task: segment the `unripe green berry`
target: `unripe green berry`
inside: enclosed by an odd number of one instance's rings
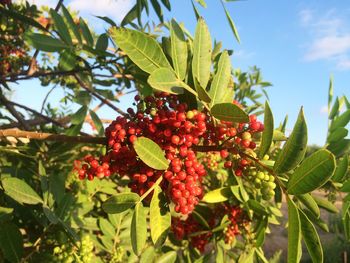
[[[194,115],[193,111],[188,111],[186,115],[187,119],[193,119]]]
[[[258,172],[257,174],[257,178],[260,178],[258,179],[263,180],[265,178],[265,174],[262,172]]]

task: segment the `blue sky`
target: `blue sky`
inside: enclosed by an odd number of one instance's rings
[[[289,117],[288,131],[292,128],[299,110],[303,105],[309,129],[309,144],[324,144],[327,126],[327,116],[326,109],[329,78],[332,73],[334,77],[334,96],[350,95],[350,3],[346,1],[326,1],[308,0],[300,1],[250,0],[228,3],[227,7],[236,23],[241,39],[241,45],[236,42],[228,25],[219,1],[207,0],[208,8],[197,7],[209,26],[212,37],[223,42],[224,48],[232,49],[236,52],[232,57],[232,64],[234,68],[240,68],[245,71],[251,66],[255,65],[261,68],[264,79],[273,83],[273,87],[269,88],[270,104],[274,114],[276,126],[288,113]],[[64,2],[75,9],[80,10],[81,15],[91,20],[97,31],[107,28],[99,21],[93,18],[92,15],[107,15],[118,22],[132,5],[134,1],[124,0],[73,0]],[[40,102],[48,90],[48,87],[39,87],[37,82],[32,81],[21,84],[14,96],[14,100],[28,104],[28,98],[34,107],[40,108]],[[190,0],[172,0],[172,13],[165,13],[167,19],[174,17],[181,22],[193,33],[196,23]],[[103,118],[113,118],[115,113],[104,107],[100,113]],[[56,1],[48,0],[33,1],[38,4],[55,5]],[[130,96],[123,99],[122,108],[126,108],[130,100]],[[52,102],[61,94],[57,91],[50,96]],[[151,19],[155,17],[152,13]]]

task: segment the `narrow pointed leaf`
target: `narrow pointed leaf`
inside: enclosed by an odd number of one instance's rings
[[[202,201],[209,203],[217,203],[226,201],[230,196],[231,198],[232,194],[230,187],[225,187],[217,189],[216,189],[206,193],[203,198]]]
[[[33,47],[42,51],[49,52],[55,52],[60,51],[68,47],[66,44],[61,41],[50,36],[38,33],[28,33],[26,34],[25,35],[25,39],[29,45],[32,45]]]
[[[332,213],[338,213],[339,211],[337,207],[332,203],[324,198],[322,198],[312,195],[312,196],[320,208],[322,208]]]
[[[340,127],[344,127],[349,123],[350,119],[350,110],[348,110],[346,111],[336,118],[334,119],[330,127],[330,131],[334,131],[336,129]]]
[[[50,14],[53,20],[53,23],[58,32],[59,35],[63,41],[69,45],[73,45],[71,36],[69,32],[68,28],[63,19],[54,9],[50,9]]]
[[[262,137],[259,152],[259,158],[262,159],[268,151],[272,142],[274,131],[274,121],[272,112],[269,105],[267,101],[265,102],[264,121],[264,130],[262,134]]]
[[[279,154],[274,166],[274,170],[278,173],[283,173],[293,169],[299,164],[304,157],[306,151],[307,141],[307,128],[306,123],[304,117],[303,109],[301,109],[296,122],[293,129],[292,133]]]
[[[99,218],[99,226],[101,230],[104,235],[113,239],[115,235],[115,228],[113,226],[107,219],[103,218]]]
[[[138,194],[134,193],[121,193],[111,197],[105,202],[102,205],[103,210],[107,213],[115,214],[116,213],[121,213],[131,208],[136,205],[136,203],[140,200],[140,196]]]
[[[150,0],[151,3],[154,10],[157,15],[159,20],[163,23],[163,13],[162,9],[157,0]]]
[[[200,18],[200,15],[198,10],[195,5],[194,6],[193,0],[191,0],[192,5],[196,18],[197,22]]]
[[[69,70],[73,70],[76,66],[77,59],[75,54],[69,50],[64,50],[60,53],[59,62],[59,67],[64,70],[69,71]]]
[[[94,124],[96,129],[100,135],[103,135],[104,133],[104,128],[102,122],[98,116],[94,111],[90,110],[89,112],[92,120]]]
[[[327,139],[327,142],[330,143],[336,143],[344,138],[348,135],[348,130],[346,128],[342,127],[337,127],[339,128],[334,129],[330,134]]]
[[[309,211],[313,213],[316,218],[319,218],[320,216],[320,210],[316,202],[310,194],[306,194],[302,195],[299,195],[297,196],[298,200],[304,204],[309,210]]]
[[[204,89],[206,89],[210,76],[211,57],[212,47],[211,37],[207,26],[204,20],[200,18],[197,23],[193,45],[193,51],[192,68],[193,78],[198,80],[200,86]]]
[[[77,26],[74,22],[74,21],[70,13],[64,5],[62,5],[61,8],[63,14],[65,19],[67,20],[68,26],[70,30],[71,30],[78,41],[80,43],[82,43],[82,39]]]
[[[226,16],[227,19],[229,23],[231,29],[238,43],[240,43],[240,38],[238,32],[238,31],[235,24],[226,8],[223,2],[222,1],[222,5],[224,9]]]
[[[311,210],[303,210],[303,211],[310,220],[320,228],[324,231],[327,232],[329,232],[329,228],[327,223],[320,218],[315,217],[315,215],[311,212],[309,211]]]
[[[139,158],[147,165],[152,168],[159,170],[165,170],[168,168],[169,164],[166,158],[165,157],[164,153],[158,144],[157,144],[151,140],[145,137],[139,137],[134,144],[134,148]]]
[[[306,245],[308,251],[313,263],[316,263],[323,262],[323,251],[320,239],[318,234],[314,226],[307,216],[306,216],[301,210],[299,214],[300,216],[301,230],[304,241]]]
[[[154,191],[150,206],[150,221],[151,237],[153,242],[156,247],[161,246],[165,242],[171,223],[171,217],[170,213],[165,194],[164,194],[158,185],[154,190]]]
[[[301,245],[301,230],[299,213],[297,208],[295,204],[292,200],[288,198],[287,205],[288,203],[288,245],[287,262],[290,263],[298,263],[300,260],[302,252]]]
[[[4,178],[1,182],[6,194],[15,200],[20,203],[29,204],[34,204],[43,203],[43,201],[41,197],[24,181],[18,178],[12,177],[7,177],[9,178]]]
[[[171,22],[171,31],[170,29],[171,37],[171,55],[175,72],[179,79],[182,80],[185,78],[187,70],[187,60],[188,54],[187,45],[184,33],[183,31],[176,21],[173,19]]]
[[[94,42],[93,37],[88,26],[82,18],[81,17],[79,21],[80,23],[80,29],[81,27],[83,37],[86,42],[86,45],[90,46],[88,47],[93,47]]]
[[[151,73],[158,68],[164,67],[170,69],[172,69],[163,52],[160,46],[156,40],[148,35],[144,33],[129,29],[118,28],[113,27],[109,32],[113,40],[129,57],[134,63],[144,71],[148,73]]]
[[[297,168],[291,177],[289,181],[287,186],[287,190],[289,194],[304,194],[312,191],[324,185],[333,174],[335,170],[336,163],[333,154],[327,150],[322,149],[316,152],[304,160],[301,165]]]
[[[232,102],[232,98],[230,101],[225,101],[225,98],[228,91],[228,86],[231,76],[231,64],[229,56],[226,50],[222,52],[222,53],[219,60],[218,67],[216,74],[215,74],[212,82],[211,85],[209,93],[211,100],[211,106],[212,106],[219,103]]]
[[[76,113],[71,116],[71,123],[73,124],[77,124],[75,125],[83,123],[87,114],[88,108],[87,106],[82,106]]]
[[[135,207],[135,208],[132,219],[130,231],[131,242],[133,250],[136,255],[140,255],[145,245],[147,237],[147,232],[146,211],[143,206],[142,203],[138,203]]]
[[[339,162],[335,172],[333,176],[332,180],[336,182],[341,182],[344,177],[347,174],[349,163],[348,159],[349,161],[348,155],[345,155]]]
[[[4,257],[10,262],[21,262],[21,260],[23,253],[23,240],[22,235],[19,229],[15,224],[11,223],[6,223],[1,226],[0,231],[0,249],[2,252]]]
[[[339,106],[340,106],[339,102],[339,98],[337,97],[330,112],[328,117],[330,120],[334,119],[334,118],[339,111]]]
[[[333,97],[333,75],[332,77],[331,75],[329,84],[328,99],[328,111],[330,111],[330,109]]]
[[[220,120],[228,121],[233,122],[247,122],[249,121],[249,117],[241,108],[236,105],[232,103],[219,103],[221,104],[216,104],[211,108],[211,112],[214,117]]]
[[[338,158],[342,156],[347,153],[350,149],[350,139],[342,139],[338,141],[337,142],[331,143],[327,146],[327,149],[330,151]]]

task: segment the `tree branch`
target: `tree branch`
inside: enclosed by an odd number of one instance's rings
[[[46,133],[34,132],[24,131],[16,129],[7,129],[3,130],[0,130],[0,138],[3,137],[7,137],[9,136],[17,138],[24,138],[36,140],[55,141],[65,142],[76,143],[81,143],[102,144],[106,144],[106,138],[104,137],[79,136],[71,136],[56,134]]]

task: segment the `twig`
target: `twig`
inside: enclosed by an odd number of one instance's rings
[[[48,98],[52,91],[56,88],[58,84],[55,84],[49,91],[46,95],[42,103],[42,105],[40,113],[42,113],[44,109],[44,107]]]
[[[6,129],[4,130],[0,130],[0,137],[7,137],[9,136],[17,138],[24,138],[37,140],[56,141],[64,142],[79,143],[104,144],[102,145],[106,144],[106,138],[104,137],[79,136],[71,136],[56,134],[46,133],[34,132],[24,131],[16,129]]]

